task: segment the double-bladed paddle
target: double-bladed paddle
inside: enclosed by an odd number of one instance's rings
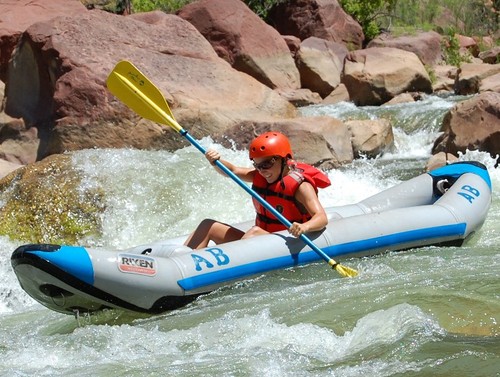
[[[168,125],[184,137],[204,155],[207,151],[185,130],[176,121],[164,97],[158,88],[141,72],[131,63],[127,61],[121,61],[115,67],[108,77],[107,82],[108,89],[119,99],[131,109],[142,117],[153,121],[160,124]],[[216,166],[220,169],[276,217],[288,229],[292,224],[263,198],[247,185],[236,175],[223,164],[219,161],[215,161]],[[339,264],[318,247],[304,233],[299,238],[320,256],[334,269],[343,276],[348,277],[355,277],[358,273],[356,270]]]

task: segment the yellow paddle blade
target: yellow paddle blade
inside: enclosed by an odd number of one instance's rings
[[[335,260],[331,259],[328,262],[328,264],[342,276],[345,277],[356,277],[358,274],[358,272],[350,267],[344,266],[338,263]]]
[[[167,125],[173,128],[175,131],[180,132],[182,128],[175,119],[164,97],[158,88],[137,68],[131,63],[127,61],[121,61],[115,67],[108,77],[106,82],[109,90],[113,94],[131,109],[142,117],[158,123]]]
[[[349,267],[341,265],[342,264],[338,264],[335,266],[335,270],[340,274],[345,277],[356,277],[358,274],[359,273],[355,270]]]

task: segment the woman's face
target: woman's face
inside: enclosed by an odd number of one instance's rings
[[[275,156],[269,157],[256,158],[252,161],[255,168],[266,180],[269,183],[275,182],[280,176],[281,172],[281,157]]]

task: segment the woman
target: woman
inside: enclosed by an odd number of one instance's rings
[[[300,237],[301,234],[321,230],[327,225],[328,221],[325,211],[318,198],[317,193],[318,188],[323,188],[330,185],[330,181],[326,175],[312,166],[294,162],[289,140],[281,133],[272,131],[260,135],[251,142],[249,149],[249,156],[253,163],[254,168],[238,167],[225,160],[220,160],[220,154],[214,150],[206,151],[206,157],[212,165],[218,160],[243,181],[252,182],[252,188],[279,212],[293,224],[288,230],[294,237]],[[254,205],[257,213],[255,225],[246,233],[229,225],[210,219],[204,219],[190,236],[184,244],[194,249],[207,247],[210,241],[218,244],[279,231],[287,228],[257,201],[253,199]],[[217,169],[220,173],[224,174],[221,170]]]

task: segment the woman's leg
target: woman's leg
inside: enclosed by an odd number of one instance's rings
[[[260,235],[269,234],[269,233],[258,226],[254,226],[248,230],[243,236],[242,239],[244,239]]]
[[[210,241],[212,241],[216,244],[219,244],[237,240],[243,238],[244,232],[227,224],[221,223],[211,219],[205,219],[200,223],[196,229],[188,238],[185,243],[186,246],[196,249],[207,247]]]

